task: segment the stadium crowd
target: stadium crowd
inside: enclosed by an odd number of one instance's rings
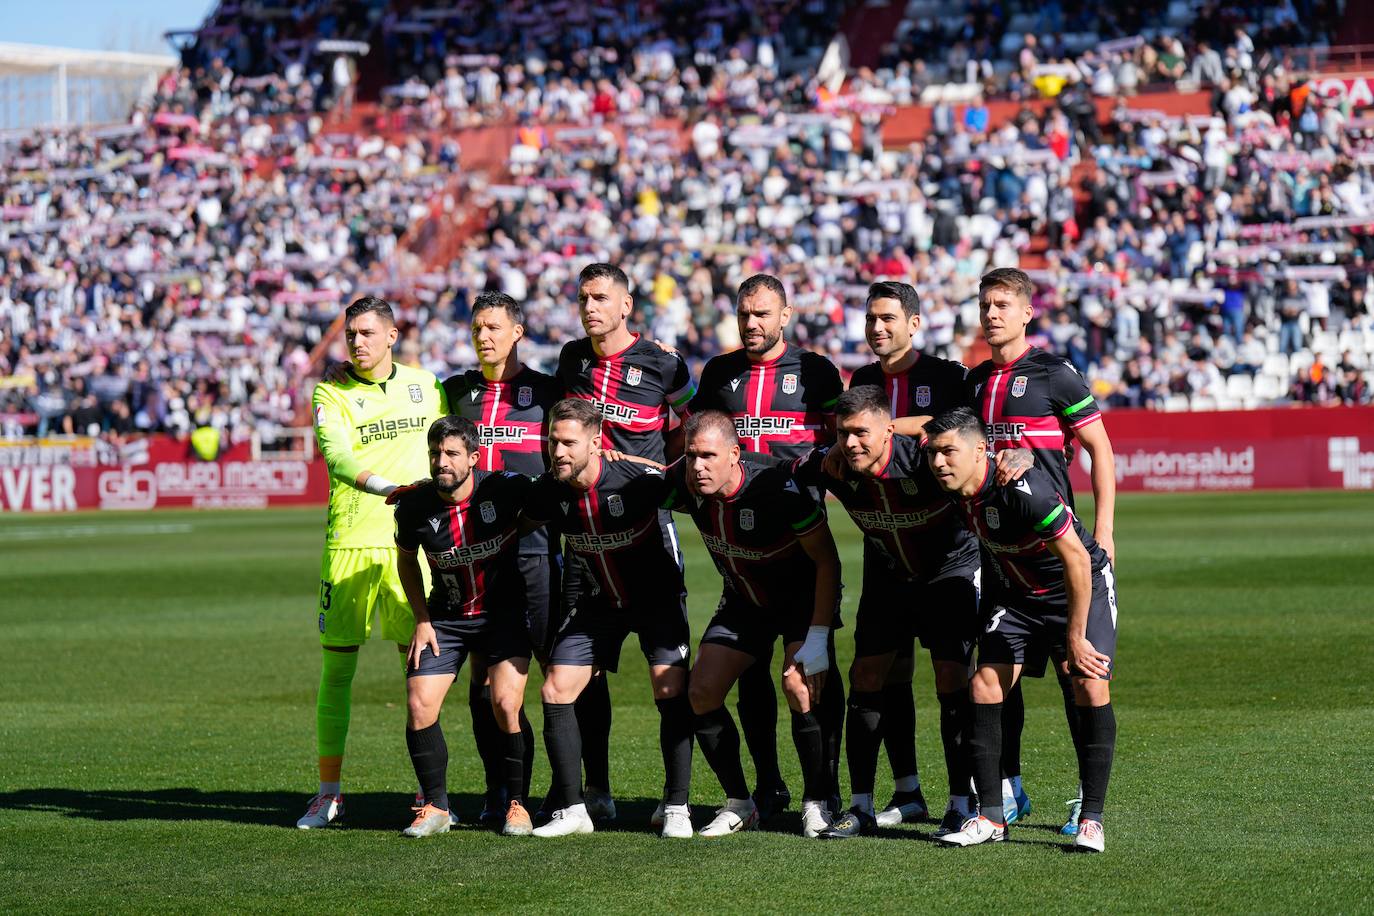
[[[534,4],[470,4],[445,13],[320,0],[282,12],[268,3],[216,14],[126,126],[8,137],[0,149],[0,409],[6,433],[185,431],[208,423],[234,439],[301,420],[311,350],[354,293],[388,290],[406,231],[440,210],[462,154],[451,128],[514,121],[522,126],[505,181],[488,187],[489,218],[409,310],[401,356],[442,375],[473,362],[464,327],[469,302],[483,289],[501,289],[524,302],[536,366],[580,332],[572,305],[577,269],[593,259],[620,262],[635,282],[639,325],[699,363],[735,345],[732,294],[743,277],[762,270],[782,277],[797,311],[794,339],[850,368],[865,361],[861,293],[875,278],[907,279],[923,293],[923,349],[960,359],[977,340],[976,281],[989,268],[1039,262],[1036,340],[1074,362],[1104,406],[1229,407],[1284,401],[1367,403],[1374,332],[1368,266],[1374,256],[1374,120],[1310,94],[1282,47],[1328,36],[1332,23],[1327,3],[1232,13],[1207,4],[1175,28],[1159,28],[1179,11],[1146,2],[1117,22],[1104,7],[1042,3],[1033,30],[975,3],[955,31],[906,27],[882,70],[856,72],[839,98],[812,77],[838,4],[821,0],[713,5],[698,28],[681,4],[626,4],[614,20],[579,2],[537,17]],[[959,104],[936,96],[931,134],[920,144],[885,150],[880,134],[883,112],[962,72],[992,95],[1051,98],[1043,114],[1026,102],[1009,124],[994,126],[982,95]],[[321,111],[350,106],[359,78],[350,48],[381,35],[394,131],[329,134]],[[1181,79],[1211,87],[1215,114],[1183,119],[1121,105],[1105,127],[1090,113],[1092,96],[1127,96],[1152,81]],[[653,120],[681,116],[685,140]],[[1069,34],[1109,40],[1078,49]]]

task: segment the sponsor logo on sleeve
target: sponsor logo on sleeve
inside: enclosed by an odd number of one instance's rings
[[[321,405],[317,405],[314,410],[315,424],[317,428],[324,428],[326,425],[326,413],[324,407]]]

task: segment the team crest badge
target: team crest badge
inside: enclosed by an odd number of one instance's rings
[[[918,490],[916,482],[917,481],[907,478],[900,480],[900,486],[903,492],[908,495],[915,495]]]
[[[608,508],[611,515],[615,517],[621,517],[624,513],[624,507],[623,502],[619,494],[613,494],[608,499]]]
[[[496,518],[496,511],[492,502],[485,501],[480,504],[480,514],[483,522],[490,524],[494,522]]]
[[[639,386],[642,379],[642,370],[638,367],[627,367],[625,379],[630,386]]]
[[[995,507],[988,507],[985,511],[985,516],[986,522],[989,528],[994,529],[1000,528],[1000,519],[998,511]]]
[[[517,402],[519,407],[527,407],[531,406],[533,397],[532,388],[528,386],[522,386],[518,389],[517,396]]]
[[[915,391],[915,404],[919,407],[928,407],[931,402],[931,390],[929,386],[922,385],[917,387]]]
[[[1020,397],[1025,394],[1027,386],[1027,376],[1017,376],[1014,380],[1011,387],[1010,392],[1013,397]]]
[[[784,374],[782,382],[782,391],[786,394],[792,394],[796,393],[798,386],[798,377],[794,374]]]
[[[755,524],[755,519],[754,510],[750,509],[744,509],[740,511],[739,522],[741,530],[746,531],[753,531]]]
[[[420,385],[413,384],[408,386],[408,391],[412,402],[417,403],[423,403],[423,391]]]

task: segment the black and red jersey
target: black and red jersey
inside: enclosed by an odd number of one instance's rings
[[[432,588],[427,603],[431,619],[484,621],[493,615],[521,612],[522,581],[518,569],[518,516],[533,486],[533,480],[520,474],[474,470],[474,488],[467,499],[454,503],[444,500],[430,482],[400,495],[395,510],[397,548],[412,554],[422,548],[431,572]]]
[[[674,603],[685,588],[672,537],[665,537],[660,509],[668,489],[662,470],[637,462],[600,460],[599,476],[589,489],[581,490],[547,473],[537,480],[524,512],[527,521],[544,523],[563,536],[567,548],[600,599],[616,609],[631,607],[653,595],[672,595]]]
[[[588,337],[566,343],[560,354],[556,377],[564,396],[589,400],[595,404],[603,420],[601,433],[604,447],[664,463],[669,407],[684,412],[695,391],[688,367],[679,355],[667,352],[637,334],[634,342],[620,352],[598,357]]]
[[[988,460],[983,485],[972,497],[955,497],[955,503],[991,558],[995,581],[985,574],[983,584],[993,603],[1008,604],[1024,610],[1062,614],[1067,606],[1063,564],[1046,545],[1074,530],[1088,551],[1094,573],[1109,565],[1107,555],[1080,522],[1055,485],[1052,475],[1038,466],[1030,469],[1020,480],[1004,485],[996,484],[994,463]]]
[[[685,461],[678,461],[666,471],[672,489],[664,505],[691,515],[725,583],[725,588],[761,610],[788,611],[798,607],[810,610],[815,592],[815,565],[800,543],[800,539],[828,524],[818,504],[792,477],[785,467],[740,461],[742,480],[733,493],[708,498],[694,495],[687,485]]]
[[[1033,450],[1035,466],[1051,474],[1056,489],[1072,508],[1073,498],[1064,447],[1077,430],[1101,420],[1101,414],[1081,375],[1067,361],[1038,348],[1032,347],[1016,359],[1002,366],[987,360],[969,372],[967,383],[974,407],[988,430],[990,451],[1010,448],[1027,448]]]
[[[526,367],[512,379],[504,382],[487,380],[479,370],[469,370],[446,379],[443,383],[450,413],[473,421],[477,425],[480,444],[478,468],[491,471],[511,471],[532,478],[537,477],[547,469],[547,412],[561,397],[559,386],[553,377]],[[524,556],[544,556],[549,554],[549,540],[543,528],[522,537],[519,553]]]
[[[866,385],[878,386],[887,394],[893,418],[927,415],[935,416],[949,409],[970,404],[965,380],[968,370],[960,363],[925,354],[917,354],[917,360],[904,371],[892,375],[884,371],[880,362],[874,362],[856,370],[850,378],[850,388]]]
[[[737,350],[711,358],[703,368],[699,388],[689,407],[692,412],[710,409],[720,410],[733,415],[743,449],[789,459],[799,457],[815,446],[833,441],[835,404],[844,387],[836,367],[823,356],[788,343],[782,355],[765,362],[751,361],[745,351]]]
[[[978,543],[931,472],[919,442],[912,437],[893,435],[886,464],[875,477],[857,473],[846,466],[840,479],[827,475],[822,469],[827,449],[817,449],[792,464],[792,472],[803,486],[822,486],[836,496],[864,535],[865,551],[877,550],[897,574],[907,579],[928,582],[952,576],[972,576],[980,562]]]

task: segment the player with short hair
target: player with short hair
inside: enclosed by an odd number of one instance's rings
[[[663,464],[667,453],[670,410],[684,415],[695,390],[688,366],[678,354],[665,350],[626,326],[634,305],[628,278],[620,268],[608,263],[591,263],[581,270],[578,280],[579,317],[588,336],[568,343],[562,348],[555,374],[563,397],[587,400],[602,416],[600,431],[603,447]],[[588,810],[596,821],[611,820],[616,816],[609,775],[609,743],[612,715],[607,678],[598,674],[581,694],[576,705],[586,770],[585,798]],[[671,550],[682,560],[670,512],[663,512],[662,530]],[[578,588],[576,581],[565,581],[565,592],[572,595]],[[580,573],[577,568],[565,569],[565,578],[575,580]],[[655,811],[655,826],[662,815]]]
[[[479,469],[479,435],[476,425],[465,417],[443,416],[427,430],[431,481],[393,494],[399,574],[416,623],[408,654],[408,714],[406,741],[424,800],[403,836],[422,837],[447,832],[454,819],[450,813],[446,781],[448,750],[439,721],[442,703],[468,655],[480,660],[491,681],[490,695],[502,739],[502,778],[507,804],[502,832],[506,835],[529,835],[533,824],[524,803],[527,784],[523,697],[531,653],[524,613],[525,585],[519,564],[518,516],[533,485],[531,478],[516,473]],[[434,587],[427,597],[417,553],[423,550]]]
[[[932,415],[965,402],[965,367],[960,363],[918,351],[913,341],[922,324],[920,295],[912,285],[895,281],[879,281],[869,286],[865,307],[865,337],[877,360],[854,371],[850,381],[850,390],[869,385],[877,386],[885,395],[895,431],[919,437],[921,424]],[[875,816],[880,827],[923,819],[929,813],[920,786],[916,747],[916,714],[912,682],[914,671],[914,642],[910,637],[902,639],[881,692],[881,734],[894,778],[894,796]],[[954,715],[948,696],[941,699],[942,736],[955,727],[945,720]],[[826,468],[834,473],[845,473],[833,460]],[[966,794],[952,793],[955,803]],[[851,724],[854,708],[851,683]],[[946,739],[946,758],[951,751]]]
[[[660,741],[665,771],[663,837],[691,837],[692,829],[687,803],[690,784],[693,718],[685,693],[690,638],[680,557],[664,535],[659,509],[666,490],[661,470],[639,462],[605,460],[600,456],[602,416],[586,399],[564,399],[549,411],[551,471],[540,477],[524,510],[524,529],[546,524],[562,536],[581,574],[567,577],[577,584],[574,610],[559,632],[551,650],[542,692],[545,740],[553,774],[551,820],[534,831],[536,836],[553,837],[594,831],[583,793],[581,775],[581,738],[573,705],[598,671],[616,672],[622,643],[634,631],[649,665],[655,702],[660,714]]]
[[[534,478],[547,471],[546,412],[561,397],[556,379],[523,364],[517,347],[524,334],[524,314],[519,302],[503,292],[483,291],[471,306],[471,336],[479,367],[452,376],[443,382],[450,411],[475,422],[480,442],[478,469],[489,471],[510,471]],[[545,661],[557,622],[557,608],[561,600],[561,559],[556,538],[551,540],[543,529],[536,529],[520,540],[519,563],[524,590],[522,604],[528,634],[535,657]],[[491,692],[483,660],[473,658],[468,699],[473,725],[473,733],[487,778],[482,822],[494,826],[502,821],[507,805],[504,796],[502,735],[493,712]],[[521,707],[520,715],[526,750],[526,796],[535,747],[534,733]]]
[[[783,335],[792,313],[783,284],[775,276],[759,273],[744,280],[736,295],[736,318],[743,348],[713,357],[704,365],[697,393],[690,403],[690,411],[719,410],[732,416],[744,450],[788,461],[794,460],[819,445],[833,441],[835,402],[844,388],[837,369],[826,357],[786,342]],[[767,663],[747,667],[739,680],[737,708],[757,774],[753,796],[763,823],[788,806],[791,797],[778,768],[776,736],[778,703]],[[830,678],[818,710],[824,730],[834,803],[838,808],[838,763],[844,715],[844,692],[841,678]]]
[[[302,829],[324,827],[342,817],[341,770],[351,712],[351,685],[357,666],[359,646],[371,636],[374,616],[378,619],[382,638],[396,642],[403,653],[413,633],[413,619],[397,572],[393,517],[383,498],[398,486],[428,474],[423,441],[430,423],[447,412],[442,386],[433,374],[394,363],[391,350],[398,336],[393,311],[384,300],[368,296],[355,301],[345,312],[345,336],[350,358],[345,381],[321,381],[314,390],[312,404],[316,439],[329,471],[330,489],[326,542],[321,567],[318,618],[323,657],[317,702],[317,745],[320,785],[297,826]]]
[[[726,793],[726,802],[700,834],[711,838],[748,829],[758,821],[757,805],[750,796],[740,760],[738,731],[723,701],[742,672],[753,666],[766,666],[779,636],[784,644],[783,690],[792,713],[792,729],[804,780],[802,834],[813,839],[830,825],[828,806],[832,790],[826,764],[822,729],[816,711],[830,665],[831,632],[839,599],[840,565],[836,547],[821,507],[783,468],[743,460],[733,418],[722,411],[694,412],[685,425],[685,454],[669,471],[671,506],[691,514],[725,583],[720,603],[702,638],[696,665],[692,669],[689,692],[701,748]]]
[[[1073,735],[1084,799],[1074,841],[1077,849],[1102,852],[1104,845],[1102,816],[1114,752],[1116,724],[1109,691],[1117,639],[1117,605],[1111,560],[1079,521],[1049,472],[1034,466],[1014,484],[998,485],[982,421],[968,408],[956,408],[927,423],[929,463],[941,486],[954,496],[956,505],[991,557],[998,581],[984,632],[979,637],[978,666],[972,682],[973,721],[972,760],[981,811],[940,841],[962,846],[1005,840],[1008,825],[1000,790],[1003,699],[1028,665],[1048,654],[1071,675],[1077,726]]]
[[[1030,345],[1025,335],[1033,314],[1034,285],[1024,270],[1001,268],[989,272],[980,281],[979,298],[981,327],[993,355],[968,373],[967,383],[975,412],[989,430],[989,449],[1028,448],[1034,453],[1036,467],[1049,474],[1070,508],[1075,508],[1065,449],[1076,439],[1091,459],[1091,478],[1095,507],[1093,536],[1114,562],[1115,463],[1112,447],[1100,412],[1082,376],[1066,360]],[[1004,750],[1005,795],[1016,799],[1012,821],[1029,812],[1030,803],[1020,783],[1020,737],[1024,722],[1024,703],[1019,685],[1007,696]],[[1073,685],[1066,670],[1056,669],[1070,732],[1078,728]],[[1067,803],[1071,812],[1062,832],[1070,836],[1076,828],[1082,799],[1081,794]],[[1023,675],[1038,677],[1044,673],[1031,667]]]

